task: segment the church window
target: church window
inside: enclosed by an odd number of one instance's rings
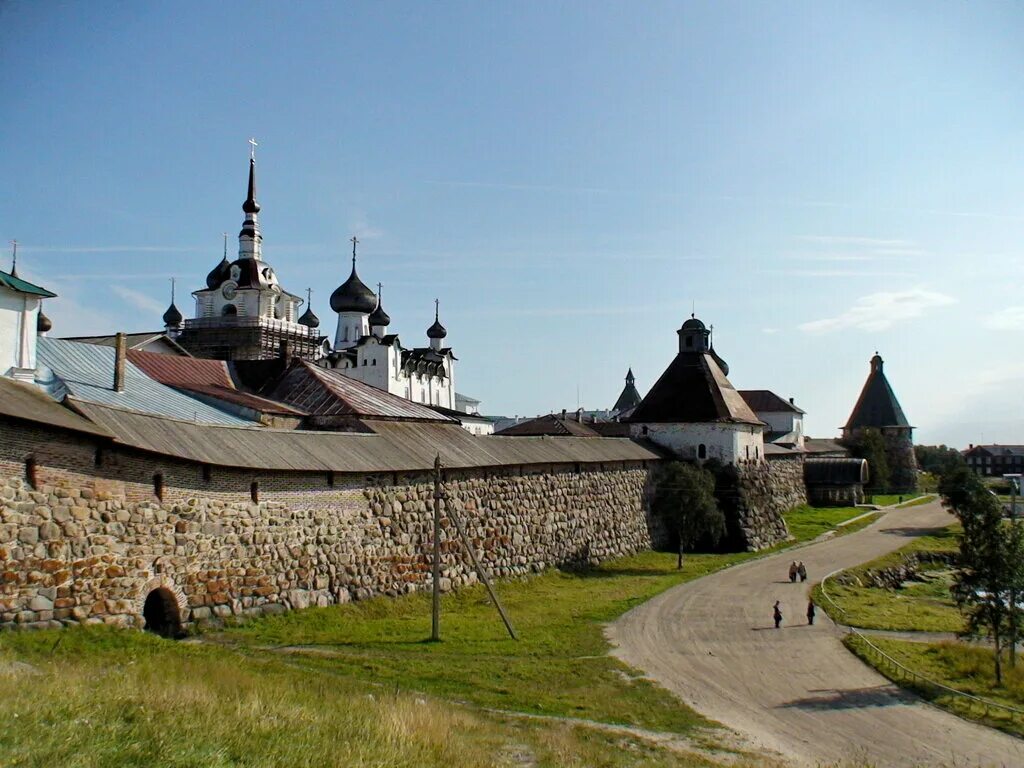
[[[371,364],[372,366],[376,366],[377,364],[377,362],[375,358],[373,358]]]
[[[750,458],[749,454],[750,452],[749,450],[750,446],[748,445],[746,446],[745,447],[745,458],[748,459]]]
[[[368,363],[368,361],[369,360],[365,359],[363,361],[363,366],[366,367]]]
[[[349,330],[347,326],[343,328],[342,341],[346,342],[349,341]]]
[[[222,310],[222,316],[235,316],[239,313],[236,305],[232,304],[226,304]]]
[[[685,346],[688,347],[693,347],[693,338],[692,336],[688,336],[686,337]]]
[[[153,475],[153,492],[157,499],[162,502],[164,497],[164,478],[163,474],[158,472]]]
[[[707,459],[707,449],[705,444],[699,444],[697,453],[699,459]]]

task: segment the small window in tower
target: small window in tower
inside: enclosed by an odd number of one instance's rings
[[[372,366],[376,366],[377,364],[377,362],[375,358],[373,358],[371,364]]]
[[[686,339],[685,346],[688,347],[692,347],[693,345],[693,337],[691,336],[687,336]]]
[[[37,462],[35,456],[31,454],[25,458],[25,481],[34,489],[38,488],[38,471]]]
[[[222,310],[222,316],[235,316],[239,313],[236,305],[232,304],[226,304]]]
[[[162,473],[157,473],[153,475],[153,493],[162,503],[164,496],[164,477]]]
[[[698,449],[698,459],[707,459],[707,449],[705,444],[699,444]]]
[[[363,361],[363,367],[366,367],[368,363],[368,361],[369,360],[365,359]]]
[[[259,503],[259,482],[254,480],[250,486],[250,493],[251,499],[253,503]]]

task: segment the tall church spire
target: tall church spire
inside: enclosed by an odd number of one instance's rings
[[[251,146],[247,196],[242,208],[246,216],[239,234],[239,258],[249,258],[262,260],[262,238],[259,227],[258,218],[260,207],[255,198],[256,191],[255,172],[255,148],[257,144],[254,138],[249,140]]]

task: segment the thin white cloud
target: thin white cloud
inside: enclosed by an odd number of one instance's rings
[[[853,245],[884,248],[913,246],[913,242],[903,239],[886,239],[870,237],[855,236],[801,235],[796,238],[803,241],[833,245]]]
[[[92,246],[23,246],[19,242],[19,252],[34,253],[174,253],[199,252],[209,249],[205,246],[142,246],[120,245]]]
[[[111,285],[112,292],[137,309],[141,311],[155,316],[155,318],[160,318],[167,307],[167,305],[142,292],[120,285]]]
[[[955,303],[956,299],[945,294],[920,288],[909,289],[911,290],[874,293],[861,297],[848,309],[837,316],[806,322],[798,326],[801,331],[812,334],[822,334],[847,329],[874,331],[884,330],[899,322],[918,317],[931,309]]]
[[[1024,330],[1024,307],[1020,306],[1014,306],[1004,308],[987,316],[983,321],[983,325],[988,328],[996,330]]]
[[[762,328],[762,333],[772,335],[778,333],[780,329],[770,327]]]
[[[912,278],[917,276],[912,273],[893,271],[884,271],[825,269],[796,269],[792,270],[762,270],[761,274],[778,274],[795,277],[826,278],[840,278],[861,277]]]

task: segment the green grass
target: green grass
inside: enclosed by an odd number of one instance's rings
[[[837,529],[837,525],[863,514],[868,510],[851,507],[813,507],[804,505],[795,508],[784,514],[784,518],[791,534],[797,542],[811,541],[826,532]],[[840,532],[847,533],[852,531],[840,528]],[[857,530],[862,525],[853,524],[859,526],[851,530]]]
[[[908,501],[919,498],[922,494],[915,492],[901,494],[875,494],[870,496],[865,499],[865,503],[881,506],[889,506],[907,502]]]
[[[993,652],[985,647],[953,642],[929,644],[879,638],[870,638],[873,644],[905,666],[934,681],[959,691],[1024,710],[1024,658],[1014,670],[1009,668],[1004,657],[1002,686],[995,683]],[[987,713],[983,707],[919,681],[907,680],[887,666],[879,665],[877,655],[871,653],[862,639],[850,634],[844,642],[858,656],[895,682],[913,690],[934,703],[959,715],[1024,737],[1024,722],[1011,720],[1009,713],[990,708]]]
[[[822,595],[820,586],[815,589],[815,599],[837,620],[848,625],[861,628],[906,631],[959,632],[963,627],[963,620],[949,592],[951,573],[948,567],[939,563],[925,563],[920,570],[930,577],[927,581],[911,583],[899,590],[840,584],[833,578],[827,584],[828,596],[841,609],[838,613]],[[957,548],[956,536],[957,526],[952,525],[935,535],[918,538],[905,547],[845,572],[850,576],[859,577],[869,570],[879,570],[899,564],[907,554],[918,552],[954,552]]]
[[[925,504],[932,502],[935,498],[935,494],[926,494],[898,505],[898,510]]]
[[[203,644],[177,643],[142,633],[97,626],[57,631],[6,633],[0,638],[0,764],[7,766],[60,766],[67,768],[106,766],[309,768],[319,767],[510,766],[524,765],[615,768],[716,766],[722,763],[704,745],[712,740],[702,733],[691,743],[663,745],[636,734],[610,732],[582,724],[526,719],[483,711],[300,664],[288,657]],[[728,764],[762,765],[732,753],[724,756]]]
[[[527,579],[499,583],[497,591],[521,639],[511,640],[481,587],[467,589],[443,596],[440,643],[424,642],[430,633],[430,599],[427,593],[307,610],[256,620],[220,633],[218,642],[253,648],[303,646],[302,652],[290,654],[297,663],[392,687],[397,686],[491,708],[512,709],[528,713],[579,718],[683,734],[708,723],[665,690],[637,676],[630,668],[609,656],[602,625],[667,588],[755,556],[751,553],[686,556],[682,571],[675,570],[675,554],[647,552],[582,573],[549,572]]]

